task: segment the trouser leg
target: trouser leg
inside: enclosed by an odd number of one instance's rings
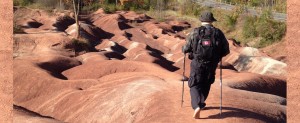
[[[200,88],[197,88],[197,86],[194,86],[190,88],[191,101],[192,107],[194,110],[198,107],[199,107],[199,106],[201,102],[201,93]]]
[[[200,107],[200,105],[202,102],[203,104],[206,99],[207,99],[210,89],[211,85],[209,84],[207,85],[206,85],[200,88],[201,87],[195,86],[191,87],[190,90],[191,100],[192,108],[195,109],[198,107]]]
[[[202,88],[202,91],[201,91],[204,97],[204,102],[206,100],[209,94],[210,88],[211,88],[211,84],[207,84],[209,85],[204,85],[206,86]]]

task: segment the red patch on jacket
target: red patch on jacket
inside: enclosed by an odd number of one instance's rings
[[[209,40],[205,40],[207,41],[202,41],[202,45],[205,46],[210,46],[211,45],[211,41]]]

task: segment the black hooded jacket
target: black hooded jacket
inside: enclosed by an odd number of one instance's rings
[[[202,62],[198,60],[200,59],[195,58],[192,60],[191,65],[191,69],[189,83],[188,82],[189,87],[192,87],[198,85],[202,86],[207,85],[214,83],[215,77],[215,72],[218,64],[222,57],[223,57],[230,53],[229,48],[229,44],[222,31],[209,25],[210,26],[205,28],[213,28],[214,28],[215,33],[214,34],[214,38],[215,42],[218,42],[215,47],[216,49],[213,56],[214,56],[212,61],[206,61]],[[192,55],[198,55],[193,53],[193,49],[194,45],[198,42],[199,38],[196,37],[200,35],[200,33],[199,35],[201,29],[200,28],[195,28],[189,35],[186,40],[187,43],[183,46],[182,51],[185,53],[190,53],[189,57],[189,59],[191,54],[193,58],[194,56]],[[201,27],[202,28],[204,28],[205,27]]]

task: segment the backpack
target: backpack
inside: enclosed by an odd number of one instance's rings
[[[218,47],[219,43],[216,39],[216,37],[217,29],[211,26],[208,27],[202,26],[194,30],[196,31],[194,39],[193,46],[192,45],[193,50],[192,52],[193,58],[197,58],[195,59],[200,62],[207,63],[217,60],[219,56]]]

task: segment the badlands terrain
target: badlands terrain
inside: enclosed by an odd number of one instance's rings
[[[269,54],[265,52],[273,50],[272,46],[264,51],[249,47],[239,46],[236,42],[229,40],[231,53],[223,59],[223,103],[222,116],[219,115],[220,97],[220,76],[218,67],[215,82],[212,86],[210,94],[206,102],[207,108],[201,111],[201,119],[196,120],[192,118],[193,111],[190,104],[189,89],[185,81],[184,102],[181,108],[181,98],[183,63],[183,55],[180,48],[185,44],[185,38],[191,26],[188,22],[175,20],[168,20],[164,22],[160,22],[144,14],[140,14],[130,11],[119,11],[108,15],[101,9],[89,15],[81,16],[81,32],[82,40],[86,43],[79,43],[73,40],[76,34],[75,22],[68,12],[56,12],[50,13],[42,10],[22,8],[14,8],[14,13],[16,25],[23,29],[25,33],[14,34],[14,58],[13,68],[14,74],[13,78],[14,118],[14,123],[38,123],[42,122],[49,123],[65,122],[78,123],[95,122],[99,123],[116,122],[135,122],[188,123],[200,122],[211,123],[221,122],[264,123],[279,123],[286,122],[286,71],[285,54]],[[189,76],[189,66],[190,60],[186,59],[186,76]]]

